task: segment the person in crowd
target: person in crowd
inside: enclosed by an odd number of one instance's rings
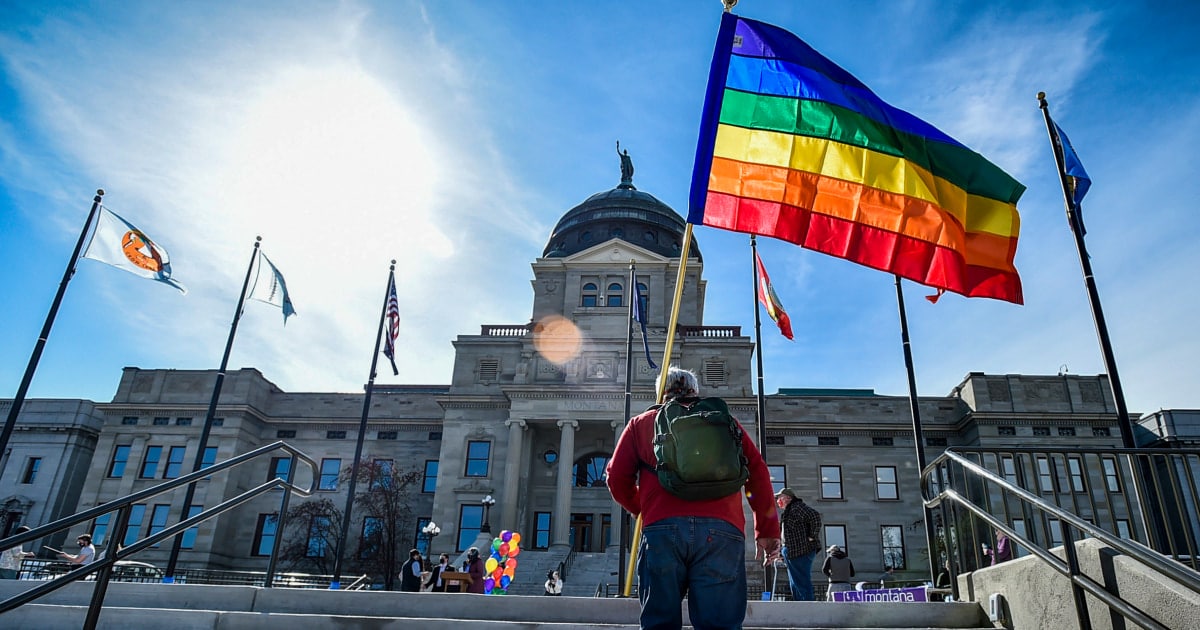
[[[984,555],[991,557],[991,565],[996,565],[1012,559],[1012,550],[1010,541],[1006,533],[999,529],[995,529],[996,541],[996,547],[993,549],[985,546],[983,551]]]
[[[884,571],[880,576],[878,580],[880,589],[888,588],[887,583],[894,580],[894,567],[885,564]]]
[[[654,450],[656,406],[632,418],[620,437],[607,467],[607,483],[614,500],[636,517],[640,515],[644,527],[637,560],[638,592],[641,608],[640,622],[643,629],[678,629],[682,627],[682,602],[686,594],[691,622],[696,630],[741,628],[747,609],[747,582],[745,560],[745,519],[742,496],[747,497],[754,514],[756,549],[769,562],[778,557],[780,529],[778,515],[771,505],[772,490],[769,471],[755,443],[744,430],[736,431],[750,476],[741,489],[725,496],[703,500],[687,500],[666,490],[654,470],[657,459]],[[672,366],[666,372],[662,389],[664,401],[676,401],[688,409],[700,403],[698,380],[693,372]],[[735,419],[732,425],[742,429]]]
[[[839,545],[831,545],[827,551],[827,556],[822,567],[822,573],[828,577],[829,583],[826,597],[828,601],[834,601],[833,593],[852,590],[851,578],[855,576],[855,571],[853,563],[844,550]]]
[[[36,554],[32,552],[26,552],[20,544],[0,552],[0,579],[18,579],[22,563],[25,558],[33,558]],[[20,526],[14,532],[14,534],[21,534],[32,530],[27,526]]]
[[[467,592],[482,594],[485,592],[485,570],[484,561],[481,559],[479,550],[475,547],[471,547],[468,552],[467,569],[471,581],[467,588]]]
[[[63,552],[57,552],[59,557],[73,564],[82,565],[90,564],[95,558],[95,549],[92,543],[92,537],[88,534],[82,534],[77,537],[77,543],[80,547],[80,552],[74,555]]]
[[[444,553],[439,556],[439,564],[433,567],[429,577],[425,585],[433,592],[446,592],[447,589],[446,584],[442,577],[442,573],[450,569],[449,558],[448,554]]]
[[[812,568],[816,555],[821,549],[820,533],[822,520],[820,513],[806,504],[792,488],[783,488],[776,496],[777,505],[783,511],[781,516],[784,540],[783,554],[787,563],[789,584],[794,601],[814,601],[814,589],[812,579]]]
[[[545,583],[545,595],[550,596],[561,596],[563,587],[563,582],[558,571],[556,570],[552,570],[547,573],[547,579]]]
[[[420,592],[421,582],[422,559],[420,551],[416,549],[410,549],[410,559],[402,565],[401,572],[401,591],[406,592]]]

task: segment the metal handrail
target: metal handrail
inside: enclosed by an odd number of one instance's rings
[[[284,479],[275,478],[125,547],[114,543],[103,556],[36,587],[0,602],[0,614],[37,599],[85,576],[96,573],[97,579],[84,627],[95,626],[115,563],[185,531],[204,521],[228,511],[258,496],[276,489],[283,489],[302,496],[311,496],[316,488],[318,467],[315,460],[286,443],[279,441],[194,472],[13,536],[0,540],[0,547],[5,549],[36,540],[119,509],[117,520],[112,532],[115,541],[124,537],[130,506],[150,498],[208,478],[215,473],[233,468],[268,453],[280,450],[288,452],[295,458],[309,466],[313,474],[308,489],[301,488]]]
[[[1147,628],[1168,629],[1122,598],[1108,592],[1101,584],[1081,573],[1071,531],[1073,527],[1139,561],[1196,593],[1200,593],[1200,573],[1170,560],[1145,545],[1115,536],[1072,513],[1048,502],[963,456],[962,451],[1001,454],[1046,454],[1042,449],[972,449],[950,448],[922,470],[921,489],[927,509],[942,507],[944,502],[963,507],[977,517],[1008,536],[1072,582],[1080,628],[1090,626],[1088,614],[1081,590],[1085,590],[1125,617]],[[1065,561],[1027,538],[952,487],[954,476],[948,473],[951,464],[961,467],[965,484],[968,471],[975,481],[999,487],[1002,496],[1012,496],[1031,508],[1058,519],[1061,524]],[[1135,456],[1180,455],[1180,450],[1164,449],[1104,449],[1108,455],[1126,454]],[[1095,449],[1064,449],[1053,450],[1053,453],[1095,454]],[[951,582],[955,598],[959,599],[956,579]],[[948,551],[952,546],[948,539],[944,542]]]

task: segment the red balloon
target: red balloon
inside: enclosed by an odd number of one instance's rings
[[[499,546],[498,550],[501,556],[505,556],[509,555],[510,547],[508,542],[504,542]]]
[[[515,546],[510,547],[508,556],[510,559],[514,558],[520,554],[520,548]]]

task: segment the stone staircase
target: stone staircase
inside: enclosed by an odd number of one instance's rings
[[[634,599],[566,597],[490,596],[470,594],[324,590],[236,586],[111,583],[97,628],[117,630],[238,630],[254,628],[297,630],[336,628],[374,630],[418,628],[425,630],[461,630],[465,627],[484,630],[613,630],[638,627],[638,602]],[[744,626],[747,630],[789,628],[836,628],[917,629],[990,628],[981,608],[976,603],[847,603],[751,601]],[[94,582],[75,582],[29,604],[0,615],[0,627],[10,630],[83,627]],[[0,599],[38,585],[31,581],[0,580]]]

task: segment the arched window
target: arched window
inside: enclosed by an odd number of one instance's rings
[[[608,462],[609,456],[605,454],[592,454],[576,460],[573,470],[573,486],[578,487],[605,487],[605,469]]]
[[[590,282],[583,285],[582,290],[581,306],[586,307],[594,307],[598,305],[598,288],[596,284]]]
[[[592,236],[590,231],[584,231],[579,238],[580,243],[587,243],[592,240]]]
[[[623,288],[621,284],[617,283],[611,283],[608,287],[606,299],[606,306],[613,307],[618,307],[622,306],[622,298]]]
[[[624,234],[622,228],[617,227],[611,230],[611,236],[614,238],[623,238]]]

